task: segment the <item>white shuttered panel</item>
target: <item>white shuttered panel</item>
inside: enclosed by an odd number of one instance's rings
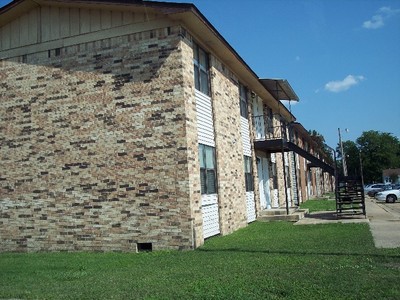
[[[272,191],[273,199],[273,205],[271,205],[275,208],[279,208],[279,202],[278,191],[277,189],[273,189]]]
[[[198,133],[198,143],[210,146],[215,147],[214,128],[213,123],[212,106],[210,97],[196,90],[195,96],[196,96],[197,121]]]
[[[241,132],[243,148],[243,155],[246,156],[251,157],[252,155],[251,150],[250,133],[249,122],[246,118],[242,117],[241,118]],[[250,192],[246,192],[246,199],[247,215],[247,219],[248,223],[254,221],[256,218],[255,204],[254,193],[253,191],[248,191]]]
[[[291,186],[293,193],[293,197],[292,195],[293,200],[293,204],[298,205],[299,203],[299,201],[297,195],[298,191],[297,190],[297,182],[296,169],[296,165],[295,161],[296,159],[296,155],[294,152],[290,152],[290,160],[291,160],[290,164],[291,168],[290,169],[291,182]]]
[[[215,141],[213,121],[212,106],[211,98],[208,96],[196,90],[195,93],[197,116],[198,139],[198,143],[213,147],[215,147]],[[202,200],[203,233],[203,238],[207,238],[216,235],[220,233],[218,199],[218,194],[203,194],[201,198]]]
[[[250,133],[249,122],[246,118],[242,117],[241,118],[241,132],[243,147],[243,155],[252,157],[251,150]]]
[[[247,221],[248,223],[252,222],[256,220],[256,214],[255,205],[254,192],[246,192],[246,197],[247,215]]]
[[[202,205],[203,227],[203,237],[206,238],[216,235],[220,233],[219,220],[218,201],[218,197],[215,193],[214,195],[202,195],[202,201],[203,201]]]

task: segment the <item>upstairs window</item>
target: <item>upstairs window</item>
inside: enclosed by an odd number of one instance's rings
[[[272,185],[273,189],[278,189],[278,182],[277,171],[277,167],[276,162],[271,162],[270,169],[270,174],[272,174],[272,176],[271,176],[273,180],[272,181]]]
[[[215,161],[215,148],[201,144],[199,144],[199,154],[201,185],[201,194],[216,194],[217,192],[216,164]]]
[[[194,65],[194,72],[195,88],[206,95],[210,95],[209,80],[209,58],[207,53],[200,47],[195,43],[193,43],[193,47],[194,59],[193,57]]]
[[[245,182],[246,192],[249,192],[254,191],[254,186],[252,166],[252,161],[251,157],[247,156],[244,156],[244,162],[245,178]]]
[[[240,104],[240,110],[241,116],[247,119],[248,119],[248,108],[247,93],[247,89],[241,84],[239,84],[239,88]]]
[[[268,107],[267,110],[267,129],[269,133],[273,133],[274,129],[273,128],[273,113],[272,109]]]

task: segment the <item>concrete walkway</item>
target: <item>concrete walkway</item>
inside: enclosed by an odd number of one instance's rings
[[[388,205],[377,203],[372,199],[367,197],[365,201],[367,217],[358,215],[336,219],[336,212],[328,211],[324,212],[310,213],[304,218],[295,223],[295,225],[325,224],[334,223],[368,223],[374,240],[375,246],[378,248],[395,248],[400,247],[400,214],[395,211],[390,209],[390,204]]]
[[[390,204],[386,205],[385,204],[377,203],[370,198],[366,198],[366,208],[367,216],[370,222],[370,229],[374,239],[375,245],[378,248],[395,248],[400,247],[400,215],[394,211],[390,210]]]

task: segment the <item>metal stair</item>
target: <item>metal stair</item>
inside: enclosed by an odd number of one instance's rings
[[[366,217],[365,201],[364,188],[363,190],[362,180],[358,178],[343,177],[338,179],[337,186],[336,206],[337,214],[338,218],[349,216],[358,215],[363,215]]]

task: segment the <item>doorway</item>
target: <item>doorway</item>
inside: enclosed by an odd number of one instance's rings
[[[261,209],[271,209],[270,185],[269,182],[269,163],[267,158],[259,157],[257,157],[258,182],[259,186],[260,199],[260,203]]]

